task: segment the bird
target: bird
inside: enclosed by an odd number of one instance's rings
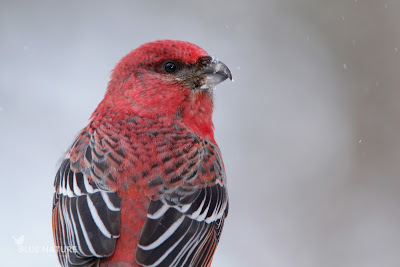
[[[18,238],[14,236],[11,237],[14,239],[14,243],[17,245],[22,245],[24,242],[24,235],[19,236]]]
[[[214,87],[228,78],[232,81],[232,73],[226,65],[195,44],[183,41],[159,40],[141,45],[122,58],[113,69],[104,98],[93,112],[86,127],[81,130],[63,158],[55,177],[52,216],[53,237],[61,266],[202,266],[206,267],[211,265],[229,207],[225,169],[220,150],[214,138],[214,127],[212,119]]]

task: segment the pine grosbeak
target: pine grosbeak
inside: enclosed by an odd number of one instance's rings
[[[228,78],[233,79],[226,65],[209,55],[201,48],[191,43],[165,40],[144,44],[121,59],[113,71],[105,96],[92,115],[88,124],[80,133],[68,151],[55,177],[55,190],[52,215],[53,232],[59,260],[62,266],[210,266],[228,211],[228,201],[225,172],[220,151],[214,139],[214,128],[212,120],[214,86]]]

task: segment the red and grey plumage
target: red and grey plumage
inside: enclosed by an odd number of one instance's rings
[[[124,57],[115,67],[104,98],[92,115],[89,123],[80,133],[68,151],[56,175],[52,217],[54,240],[58,249],[58,257],[62,266],[210,266],[228,211],[228,201],[225,172],[220,151],[214,139],[212,118],[214,86],[231,76],[229,69],[221,62],[211,57],[202,49],[194,44],[178,41],[155,41],[141,46]]]

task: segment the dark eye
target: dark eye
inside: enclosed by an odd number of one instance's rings
[[[168,73],[172,73],[176,72],[177,68],[176,64],[172,62],[167,62],[166,64],[165,62],[164,70]]]

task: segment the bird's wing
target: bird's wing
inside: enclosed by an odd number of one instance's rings
[[[109,256],[114,252],[116,240],[120,231],[120,216],[121,200],[117,193],[110,189],[113,179],[110,170],[110,160],[115,159],[115,153],[100,142],[95,142],[93,135],[84,130],[77,138],[61,165],[56,175],[54,186],[55,190],[52,215],[53,233],[60,262],[64,266],[98,266],[99,258]]]
[[[179,142],[183,140],[191,140],[190,144],[184,142],[179,146],[175,146],[170,153],[174,157],[168,156],[163,158],[164,170],[157,178],[149,182],[149,186],[158,188],[157,193],[153,195],[149,208],[146,221],[142,230],[136,254],[136,259],[139,264],[145,266],[209,266],[216,248],[228,209],[228,198],[226,189],[224,168],[218,147],[204,140],[200,141],[195,137],[188,135],[181,137],[177,136],[173,137]]]

